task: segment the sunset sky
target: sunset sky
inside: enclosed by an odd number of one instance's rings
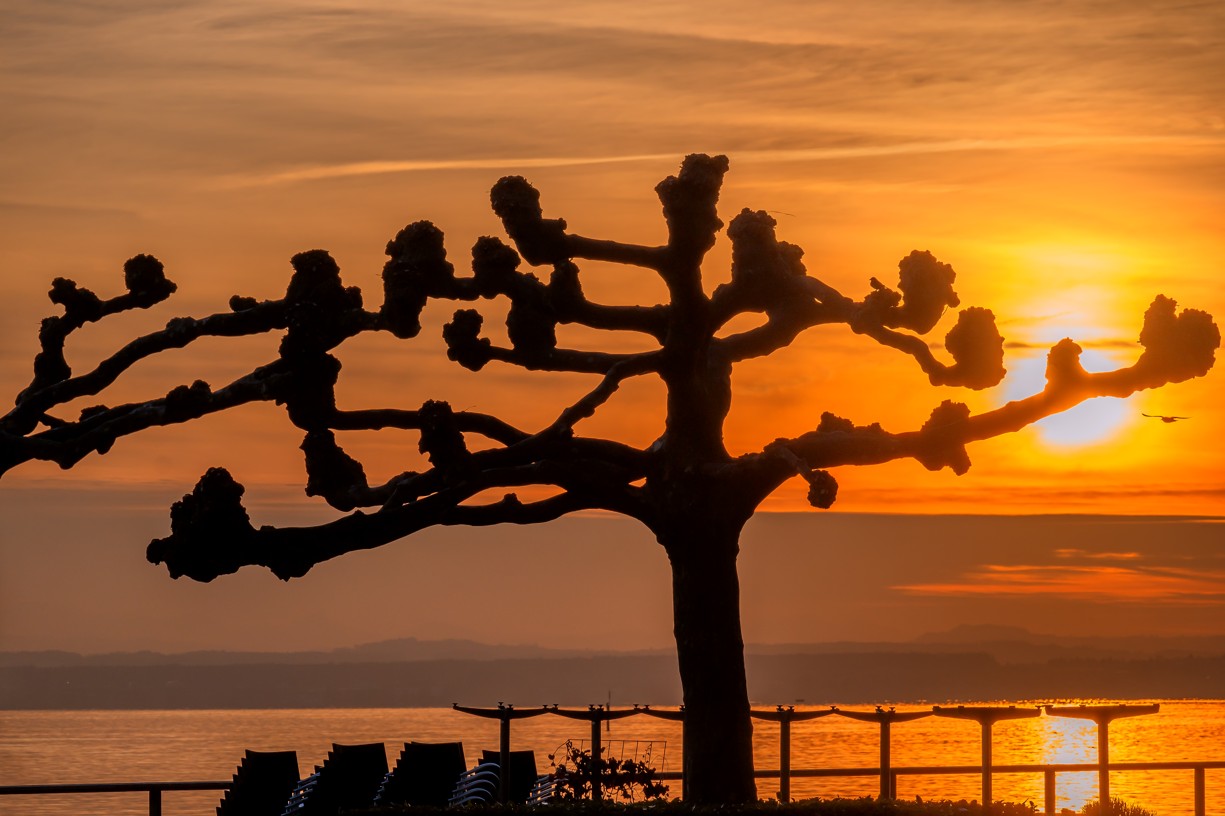
[[[445,231],[450,258],[462,272],[476,237],[503,233],[488,204],[488,189],[501,175],[524,174],[541,192],[545,213],[587,236],[659,244],[665,236],[654,188],[689,152],[726,153],[732,161],[719,204],[725,222],[746,206],[773,213],[780,238],[803,246],[808,273],[859,299],[873,276],[895,286],[898,260],[919,248],[954,266],[962,305],[991,307],[1007,343],[1007,381],[984,392],[931,387],[911,359],[836,327],[808,331],[784,352],[737,367],[726,443],[735,454],[814,428],[823,410],[897,431],[916,429],[947,398],[983,411],[1041,389],[1045,350],[1067,335],[1085,346],[1087,368],[1110,369],[1134,362],[1143,311],[1157,293],[1225,319],[1225,6],[1219,3],[1033,2],[622,2],[232,2],[228,0],[16,1],[0,19],[0,225],[0,388],[10,398],[28,383],[50,280],[64,275],[106,297],[122,292],[122,261],[141,251],[159,256],[179,291],[167,304],[93,325],[72,336],[67,357],[77,373],[174,316],[223,312],[231,294],[280,298],[294,252],[324,247],[376,308],[385,242],[407,223],[427,217]],[[969,474],[929,473],[913,461],[842,471],[834,510],[806,510],[798,479],[778,492],[747,536],[744,556],[746,636],[759,642],[900,637],[971,621],[1051,629],[1072,620],[1079,634],[1131,631],[1225,633],[1225,363],[1207,377],[1086,407],[1023,432],[972,446]],[[144,544],[168,530],[168,508],[210,466],[225,465],[243,485],[255,524],[320,522],[336,514],[304,495],[299,433],[275,406],[262,405],[131,438],[65,472],[39,462],[18,467],[0,483],[0,648],[313,648],[409,635],[577,645],[584,640],[566,606],[591,600],[583,580],[599,569],[598,592],[632,624],[591,635],[597,646],[666,646],[670,633],[666,558],[638,526],[585,518],[526,530],[447,531],[321,566],[295,586],[252,572],[203,586],[172,581],[144,561]],[[527,374],[496,364],[475,375],[446,360],[439,333],[455,304],[431,304],[418,339],[361,336],[340,350],[344,407],[416,407],[432,397],[538,429],[595,384],[585,375]],[[203,342],[135,367],[101,399],[110,404],[153,398],[200,377],[217,386],[273,358],[279,337]],[[625,389],[581,430],[645,446],[662,432],[662,389],[646,380]],[[351,434],[340,440],[378,480],[419,465],[415,434]],[[593,301],[655,304],[664,287],[640,270],[585,264],[582,285]],[[515,587],[439,595],[478,556],[548,565],[515,573]],[[491,607],[530,597],[520,629],[490,633]],[[565,345],[629,349],[630,339],[562,330]],[[707,258],[708,291],[726,278],[730,250],[723,240]],[[826,563],[865,576],[829,596]],[[908,532],[872,513],[934,515]],[[1032,514],[1110,516],[1033,528]],[[953,313],[930,335],[939,355]],[[1191,417],[1169,425],[1142,413]],[[493,336],[499,308],[483,306]]]

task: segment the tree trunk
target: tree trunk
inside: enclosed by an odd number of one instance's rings
[[[752,750],[752,734],[739,610],[739,589],[736,562],[740,524],[735,521],[717,525],[708,515],[701,524],[683,527],[682,540],[664,541],[673,571],[674,628],[685,709],[684,726],[684,754],[685,796],[688,802],[700,804],[748,802],[756,799]]]

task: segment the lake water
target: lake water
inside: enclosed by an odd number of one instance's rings
[[[228,780],[245,750],[296,750],[303,774],[322,761],[332,743],[385,742],[392,765],[404,741],[462,741],[470,765],[483,749],[497,749],[498,723],[446,709],[313,709],[305,710],[130,711],[0,711],[0,784]],[[1110,725],[1111,761],[1225,760],[1225,702],[1221,701],[1162,701],[1160,714],[1117,720]],[[1093,762],[1096,758],[1096,729],[1090,721],[1044,717],[996,723],[993,733],[994,764]],[[792,725],[792,767],[874,767],[879,759],[878,726],[834,715]],[[975,765],[980,759],[978,723],[931,717],[892,726],[893,765]],[[1193,813],[1192,771],[1117,772],[1111,776],[1112,794],[1168,816]],[[147,814],[147,794],[0,796],[0,815]],[[603,739],[613,750],[651,743],[657,768],[679,772],[682,747],[679,724],[642,716],[615,721]],[[569,738],[578,741],[590,736],[587,723],[549,715],[512,722],[512,748],[533,748],[542,772],[550,767],[546,756]],[[978,799],[979,776],[900,777],[898,795],[902,798]],[[879,783],[875,777],[792,781],[794,798],[875,796]],[[993,789],[998,800],[1044,802],[1041,775],[996,775]],[[1058,806],[1077,809],[1096,796],[1096,772],[1058,775]],[[219,792],[173,792],[163,795],[166,815],[213,814]],[[754,726],[757,768],[778,768],[778,725],[758,720]],[[1225,813],[1225,770],[1207,771],[1208,813]],[[777,789],[777,779],[759,780],[759,796],[770,797]],[[928,710],[929,706],[898,706],[898,710]]]

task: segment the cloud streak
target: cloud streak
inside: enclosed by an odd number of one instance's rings
[[[1225,605],[1225,570],[1194,570],[1167,567],[1155,568],[1091,565],[1008,565],[988,564],[967,572],[957,581],[896,585],[893,589],[915,595],[959,596],[1011,595],[1016,597],[1037,595],[1106,602],[1152,602],[1220,606]],[[1104,560],[1112,554],[1103,553],[1093,556]]]
[[[732,153],[740,162],[803,162],[960,152],[1040,150],[1058,148],[1119,147],[1225,147],[1225,138],[1138,135],[1134,136],[1076,136],[1005,139],[968,139],[910,142],[892,144],[778,149],[713,150],[709,153]],[[217,189],[236,189],[290,184],[362,176],[444,171],[550,168],[604,164],[676,161],[676,152],[611,154],[599,156],[566,156],[501,158],[493,157],[426,160],[416,159],[350,162],[309,166],[269,173],[226,175],[213,180],[207,186]]]
[[[1124,560],[1128,561],[1143,558],[1142,554],[1137,552],[1094,552],[1078,548],[1062,548],[1055,550],[1054,554],[1059,558],[1082,558],[1098,560]]]

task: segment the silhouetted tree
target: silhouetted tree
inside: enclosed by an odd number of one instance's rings
[[[175,289],[156,259],[141,254],[125,263],[126,294],[105,300],[65,279],[56,279],[49,295],[65,312],[43,321],[33,380],[0,423],[0,473],[30,459],[50,460],[67,469],[92,452],[106,453],[119,437],[261,400],[284,404],[290,421],[305,433],[306,491],[349,515],[314,528],[254,527],[240,500],[245,489],[223,468],[210,469],[171,511],[171,534],[148,545],[148,560],[166,565],[171,575],[208,581],[246,565],[263,565],[285,580],[304,575],[313,565],[352,551],[378,547],[433,525],[535,524],[584,510],[608,510],[637,519],[651,530],[671,560],[675,635],[685,706],[685,769],[690,797],[697,802],[736,802],[755,797],[736,565],[740,530],[765,498],[796,474],[808,482],[810,504],[828,509],[836,498],[832,468],[913,458],[929,469],[968,470],[967,443],[1011,432],[1093,396],[1120,396],[1206,374],[1221,338],[1210,316],[1158,295],[1144,317],[1139,360],[1114,372],[1087,373],[1079,363],[1080,347],[1066,338],[1050,350],[1042,393],[975,415],[961,403],[944,401],[919,429],[896,433],[825,413],[812,431],[731,457],[722,442],[734,364],[780,350],[810,326],[836,324],[912,357],[933,384],[985,389],[1003,379],[1003,343],[990,310],[966,307],[944,339],[951,363],[940,361],[924,339],[948,307],[958,307],[953,267],[917,250],[901,260],[897,290],[873,278],[867,296],[855,301],[806,271],[799,247],[777,240],[770,215],[745,209],[731,222],[732,280],[707,292],[700,266],[723,224],[715,210],[728,159],[694,154],[656,188],[669,232],[665,246],[641,246],[574,235],[560,219],[544,219],[537,192],[523,177],[504,177],[492,188],[492,205],[518,251],[496,238],[481,238],[472,249],[472,276],[458,276],[446,258],[442,233],[430,222],[411,223],[387,244],[382,307],[368,311],[357,288],[343,286],[337,264],[324,250],[299,253],[284,297],[272,302],[234,296],[228,313],[170,320],[165,329],[134,340],[86,374],[73,375],[64,357],[65,340],[84,323],[165,300]],[[418,409],[345,410],[336,406],[334,388],[341,365],[331,352],[353,336],[377,330],[412,339],[427,299],[472,300],[507,297],[509,348],[481,337],[481,314],[461,309],[442,330],[450,359],[473,371],[495,361],[538,370],[597,374],[600,383],[543,429],[519,429],[491,415],[454,410],[445,402],[427,401]],[[283,331],[278,358],[217,390],[199,380],[143,403],[88,408],[74,421],[53,416],[55,407],[103,390],[137,361],[206,336],[242,336]],[[576,433],[576,425],[603,405],[629,378],[657,375],[666,387],[665,431],[646,449]],[[416,429],[430,468],[371,485],[360,463],[338,446],[335,431]],[[589,301],[580,284],[579,259],[635,265],[657,272],[668,289],[668,303],[651,306],[610,306]],[[557,347],[557,324],[646,334],[659,347],[643,353],[606,353]],[[478,493],[550,485],[556,493],[537,500],[480,501]],[[756,328],[719,335],[734,317],[747,313],[765,314]],[[547,284],[519,267],[523,262],[551,270]],[[490,439],[492,447],[469,449],[470,433]]]

